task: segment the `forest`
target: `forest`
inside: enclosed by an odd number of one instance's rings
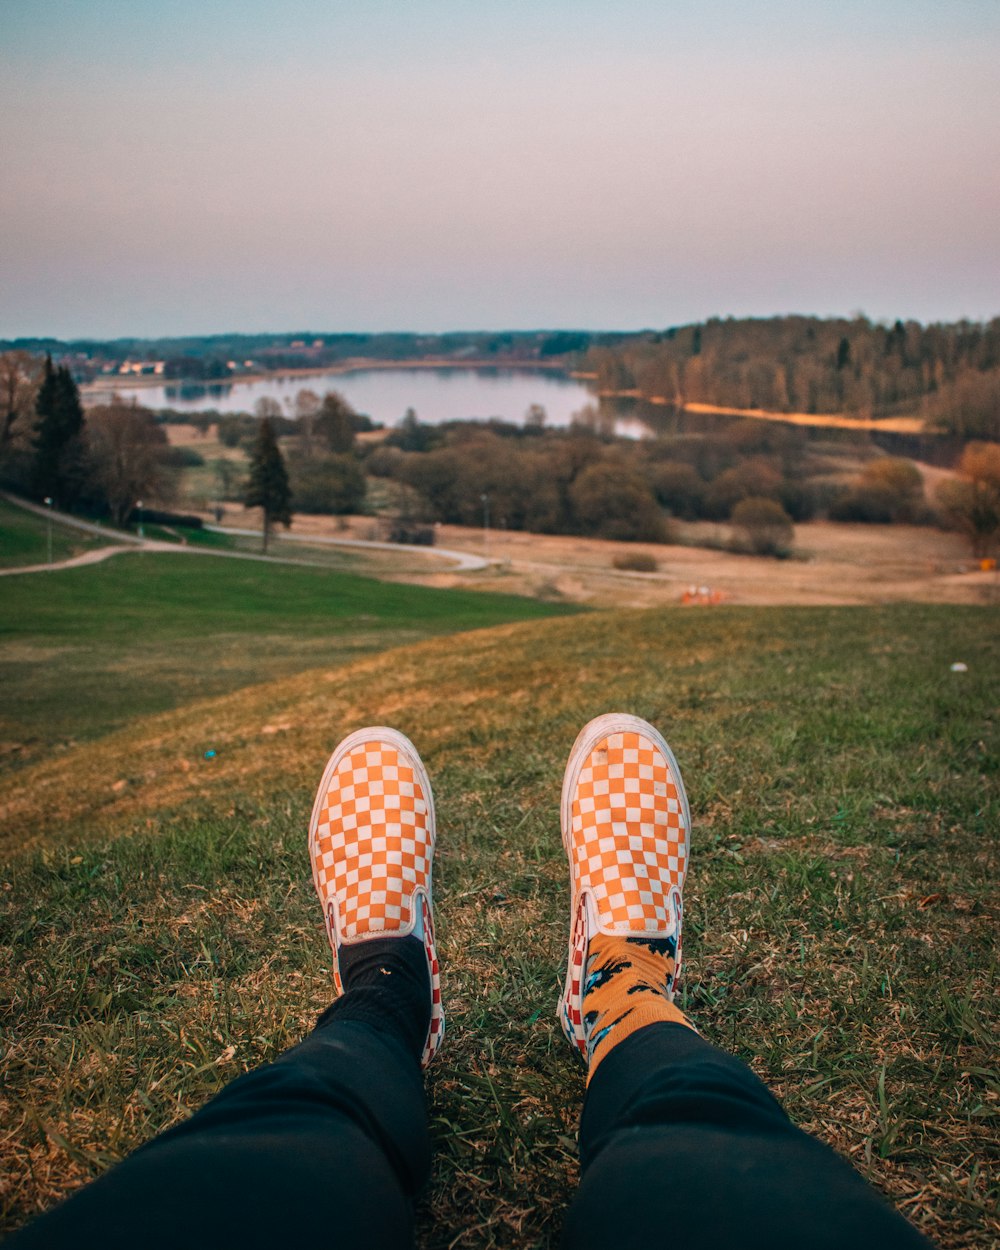
[[[616,343],[590,344],[580,363],[603,393],[633,393],[678,406],[694,403],[787,413],[837,413],[873,419],[908,414],[923,416],[929,426],[965,438],[1000,439],[1000,317],[985,324],[965,322],[948,325],[896,321],[892,326],[874,324],[862,316],[851,320],[777,316],[769,319],[715,320],[663,332],[631,336]]]

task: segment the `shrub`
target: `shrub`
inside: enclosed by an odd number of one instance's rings
[[[739,502],[734,509],[731,518],[731,523],[740,536],[742,547],[756,554],[763,555],[783,556],[789,554],[794,536],[794,527],[791,519],[776,500],[759,497],[750,497]]]
[[[649,480],[658,502],[675,516],[687,520],[697,520],[701,515],[706,484],[691,464],[675,461],[654,462],[648,469]]]
[[[942,482],[938,489],[937,496],[947,523],[964,533],[970,541],[973,555],[978,558],[989,556],[995,550],[1000,532],[1000,443],[972,442],[965,448],[958,467],[963,477]]]
[[[793,478],[784,478],[779,491],[779,501],[793,521],[797,523],[810,520],[816,513],[819,501],[819,493],[813,483],[806,483]]]
[[[373,448],[366,457],[365,464],[368,473],[373,476],[383,478],[395,478],[400,476],[400,468],[406,454],[395,447],[383,444]]]
[[[778,499],[782,485],[782,474],[772,465],[758,458],[746,461],[738,466],[724,471],[711,484],[705,493],[704,514],[708,519],[723,520],[732,515],[732,511],[739,502],[748,498],[765,498]]]
[[[854,487],[834,501],[829,510],[830,520],[868,523],[917,522],[926,519],[927,510],[924,498],[923,477],[912,461],[896,457],[881,457],[869,463]]]
[[[301,513],[341,514],[356,513],[363,506],[366,490],[365,475],[354,456],[324,454],[293,461],[290,466],[291,486],[295,509]]]
[[[205,457],[192,447],[173,446],[164,449],[161,454],[161,463],[170,468],[177,469],[200,467],[205,464]]]
[[[612,563],[613,567],[620,570],[647,573],[657,572],[659,565],[655,557],[648,553],[641,552],[619,554],[614,557]]]
[[[605,460],[590,465],[582,470],[569,488],[569,497],[575,519],[582,533],[620,541],[660,541],[665,533],[664,519],[645,479],[629,466]]]
[[[247,421],[239,416],[227,415],[220,418],[217,425],[217,436],[219,441],[228,448],[236,448],[247,433]]]
[[[887,524],[893,521],[898,498],[888,487],[877,485],[860,485],[837,498],[829,508],[829,518],[833,521],[876,524]]]

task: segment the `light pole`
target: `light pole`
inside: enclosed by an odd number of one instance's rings
[[[489,498],[488,493],[482,493],[481,498],[483,506],[484,551],[486,560],[489,561]]]
[[[51,565],[53,560],[52,539],[52,512],[53,500],[51,496],[46,496],[44,502],[48,509],[47,518],[47,562]]]

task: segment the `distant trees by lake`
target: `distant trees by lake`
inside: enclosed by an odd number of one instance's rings
[[[1000,321],[922,324],[912,320],[878,324],[861,315],[851,318],[785,316],[766,318],[714,318],[705,322],[633,333],[570,330],[489,332],[362,334],[312,333],[209,336],[153,340],[125,339],[109,342],[28,339],[0,341],[0,352],[20,351],[38,357],[48,353],[81,380],[137,362],[157,361],[164,377],[205,383],[251,371],[328,367],[351,360],[395,362],[437,360],[457,365],[488,362],[500,365],[556,365],[590,374],[601,392],[630,392],[680,405],[690,403],[781,412],[836,413],[876,418],[905,414],[923,416],[931,426],[965,438],[1000,440]]]
[[[332,514],[393,508],[409,522],[481,525],[487,507],[494,525],[545,532],[656,541],[681,522],[708,521],[742,527],[746,546],[788,549],[783,526],[819,516],[859,523],[943,523],[964,531],[977,554],[994,550],[1000,528],[1000,317],[987,323],[875,325],[866,319],[779,318],[718,320],[656,332],[609,334],[570,331],[443,335],[229,336],[144,344],[172,361],[200,358],[203,377],[212,376],[220,359],[304,360],[303,354],[380,359],[453,359],[456,364],[492,354],[498,361],[553,362],[591,375],[599,391],[661,398],[665,406],[635,405],[669,417],[653,438],[617,439],[606,407],[583,413],[569,430],[549,429],[542,409],[527,414],[524,424],[465,422],[425,425],[411,409],[399,427],[382,436],[338,394],[302,390],[287,411],[271,399],[257,414],[156,414],[118,402],[82,413],[72,365],[36,354],[23,342],[0,354],[0,484],[124,519],[137,498],[168,498],[177,474],[204,457],[192,449],[168,448],[163,424],[175,419],[217,436],[227,451],[216,459],[217,499],[240,499],[246,487],[242,453],[249,453],[266,418],[286,466],[293,509]],[[708,419],[679,411],[687,404],[778,412],[839,412],[875,418],[916,412],[931,430],[945,431],[957,478],[926,499],[921,472],[904,455],[887,456],[862,435],[813,434],[783,422]],[[83,351],[135,351],[138,340],[112,345],[62,345]],[[916,438],[901,450],[922,455]]]
[[[777,412],[841,413],[874,419],[908,413],[924,416],[933,427],[965,437],[1000,439],[1000,317],[985,324],[967,322],[925,325],[912,321],[878,325],[863,317],[847,320],[788,316],[765,319],[714,319],[705,323],[629,336],[612,343],[592,343],[582,357],[582,367],[594,375],[596,386],[604,392],[636,392],[674,404],[699,403],[741,409],[760,409]]]
[[[772,541],[779,515],[787,525],[830,512],[843,498],[876,499],[883,513],[852,516],[857,520],[932,521],[933,515],[924,498],[921,474],[910,461],[882,455],[867,443],[818,444],[802,429],[778,423],[747,420],[731,421],[712,432],[673,434],[639,440],[618,438],[602,429],[600,421],[581,421],[565,431],[495,422],[423,425],[413,415],[364,456],[365,472],[404,491],[409,513],[417,520],[473,525],[482,524],[484,496],[494,525],[546,533],[587,535],[619,540],[662,541],[670,537],[675,521],[710,521],[731,524],[744,501],[755,500],[756,512],[743,510],[742,517],[770,517],[769,545],[784,551],[788,537]],[[775,507],[763,510],[760,500],[770,501]]]
[[[130,516],[140,499],[166,501],[170,497],[177,465],[173,464],[165,431],[148,409],[118,401],[84,410],[74,378],[66,366],[54,364],[49,356],[40,361],[23,351],[0,354],[0,486],[61,509],[79,510],[123,524]]]

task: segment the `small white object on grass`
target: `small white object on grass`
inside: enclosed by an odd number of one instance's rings
[[[968,672],[968,666],[963,662],[953,662],[950,667],[952,672]]]

